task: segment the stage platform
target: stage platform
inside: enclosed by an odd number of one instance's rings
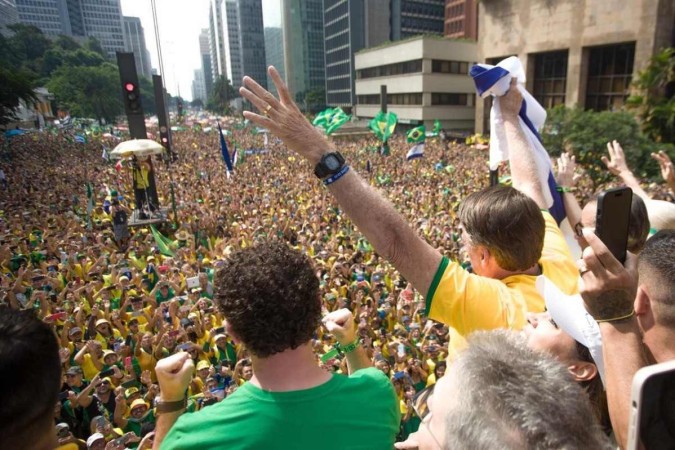
[[[168,221],[169,208],[162,208],[149,215],[144,220],[138,217],[139,210],[134,210],[129,218],[127,223],[129,227],[145,227],[147,226],[161,224]]]

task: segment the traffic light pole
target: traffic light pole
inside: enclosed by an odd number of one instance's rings
[[[128,121],[130,134],[132,138],[139,139],[147,139],[147,134],[141,99],[140,87],[133,53],[117,52],[116,54],[123,95],[123,101]]]

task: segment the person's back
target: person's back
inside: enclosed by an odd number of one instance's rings
[[[272,242],[245,249],[231,255],[216,274],[214,299],[227,321],[226,331],[234,341],[244,344],[251,356],[253,377],[222,402],[179,418],[159,415],[155,440],[163,442],[161,448],[174,449],[391,449],[400,426],[397,400],[392,384],[382,372],[374,368],[357,339],[353,316],[347,309],[331,312],[323,318],[324,325],[337,339],[340,351],[346,358],[350,376],[328,373],[319,367],[311,341],[322,319],[318,280],[307,257],[281,242]],[[185,356],[177,354],[159,362],[156,368],[162,400],[180,405],[192,373],[192,362]],[[172,384],[178,377],[180,384]]]
[[[169,448],[232,449],[315,449],[392,449],[393,436],[398,430],[399,417],[392,405],[393,390],[390,382],[377,368],[360,369],[350,376],[333,375],[328,382],[310,389],[286,392],[272,392],[263,390],[248,382],[223,401],[193,414],[186,414],[172,429],[164,442],[170,443]]]

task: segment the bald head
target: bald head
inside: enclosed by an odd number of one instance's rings
[[[638,261],[639,281],[641,286],[645,287],[654,305],[656,323],[675,328],[675,230],[661,230],[647,241]]]

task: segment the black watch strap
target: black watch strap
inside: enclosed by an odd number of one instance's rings
[[[345,164],[345,159],[340,153],[336,151],[337,152],[331,152],[324,155],[314,169],[314,173],[318,178],[323,179],[339,172]]]
[[[187,405],[187,397],[184,397],[182,400],[169,402],[165,401],[158,401],[156,405],[156,412],[159,414],[175,412],[182,410],[182,409],[186,409]]]

